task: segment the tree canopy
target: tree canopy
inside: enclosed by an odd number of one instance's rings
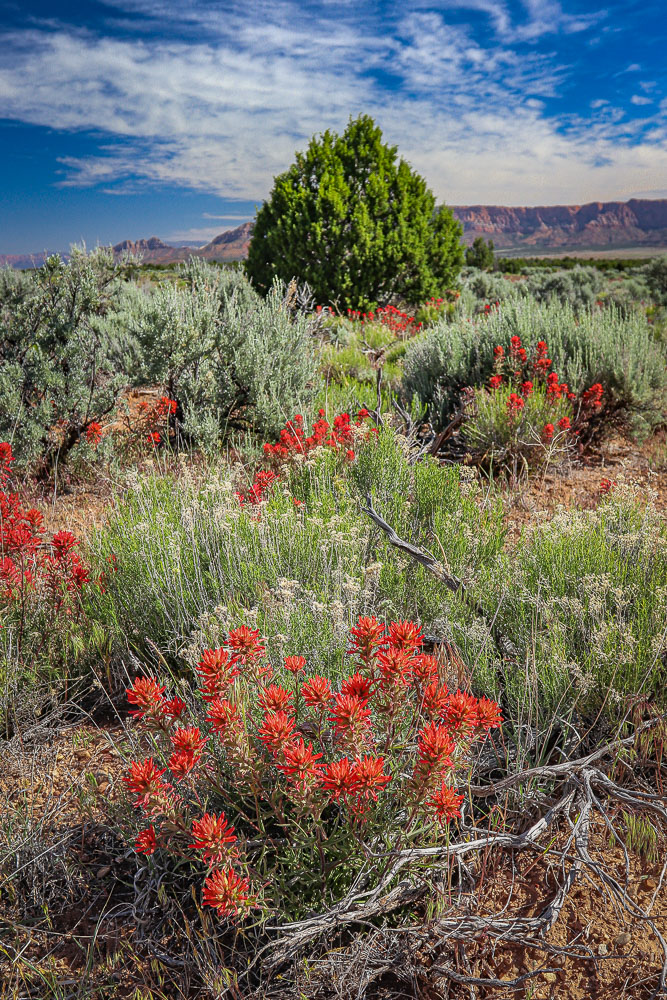
[[[397,298],[414,304],[439,295],[454,284],[463,261],[461,227],[446,207],[436,207],[435,200],[424,179],[397,155],[397,147],[382,143],[382,133],[371,117],[364,115],[350,121],[342,136],[329,131],[312,138],[306,151],[298,153],[292,167],[276,178],[270,197],[258,211],[245,271],[261,292],[269,289],[275,277],[288,281],[295,277],[308,283],[319,304],[335,303],[341,308],[369,309]]]

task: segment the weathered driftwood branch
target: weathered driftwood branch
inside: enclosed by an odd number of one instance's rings
[[[477,616],[486,622],[492,637],[499,651],[504,658],[516,661],[519,655],[515,645],[502,632],[494,622],[489,622],[486,611],[469,593],[463,581],[447,570],[442,563],[433,556],[414,545],[400,538],[393,528],[388,524],[374,508],[371,496],[366,495],[366,507],[361,508],[385,534],[390,544],[407,554],[431,573],[453,593],[459,594]]]
[[[547,944],[544,937],[558,920],[566,900],[577,879],[585,872],[627,912],[646,923],[660,943],[664,959],[655,996],[665,989],[667,978],[667,942],[651,916],[628,893],[627,879],[625,886],[589,853],[589,839],[594,810],[602,815],[613,836],[623,845],[622,835],[615,830],[601,800],[614,798],[637,811],[651,811],[667,825],[667,811],[660,795],[621,788],[595,764],[606,756],[613,759],[618,750],[631,744],[639,734],[664,720],[659,718],[644,723],[631,737],[615,741],[581,759],[552,766],[528,769],[486,787],[469,787],[471,795],[484,798],[517,785],[540,779],[561,784],[561,797],[523,833],[492,832],[472,826],[462,828],[463,839],[447,845],[401,850],[392,855],[369,856],[368,866],[391,860],[375,889],[363,889],[363,872],[350,894],[329,911],[295,923],[266,928],[280,933],[280,937],[260,951],[262,967],[272,971],[296,957],[310,942],[355,924],[359,925],[420,900],[441,877],[440,871],[468,854],[499,849],[514,851],[530,850],[560,859],[564,877],[556,892],[535,917],[514,916],[503,912],[486,916],[451,912],[427,927],[410,929],[418,937],[424,933],[424,942],[471,941],[486,937],[500,939],[548,952],[562,952],[584,958],[594,957],[576,941],[564,949]],[[570,835],[561,847],[547,845],[540,839],[562,819],[570,828]],[[506,981],[483,981],[487,986],[507,986]],[[441,966],[438,970],[445,976],[453,970]]]
[[[440,432],[436,435],[433,441],[429,446],[428,453],[433,456],[437,455],[443,444],[451,438],[456,431],[460,429],[464,422],[465,416],[463,409],[459,409],[456,413],[448,425]]]
[[[489,797],[520,784],[525,784],[536,778],[555,780],[572,776],[607,756],[613,755],[623,748],[631,746],[640,734],[656,727],[667,720],[667,714],[650,719],[639,725],[631,736],[614,740],[588,755],[573,761],[567,761],[554,765],[546,765],[523,770],[488,785],[480,786],[469,785],[469,792],[476,797]],[[616,793],[615,797],[621,799],[627,797],[627,801],[644,800],[648,809],[655,808],[660,800],[651,794],[640,791],[628,793],[613,782],[602,772],[596,771],[599,780]],[[661,814],[667,819],[667,813],[662,807],[658,807]]]

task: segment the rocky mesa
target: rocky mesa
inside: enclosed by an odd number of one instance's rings
[[[112,247],[114,255],[118,257],[128,253],[139,256],[143,263],[163,264],[186,259],[191,256],[198,256],[207,260],[226,261],[242,260],[246,257],[254,223],[247,222],[231,230],[225,231],[203,246],[172,246],[155,237],[134,241],[126,240]]]
[[[523,250],[530,252],[556,250],[598,250],[620,248],[646,247],[649,254],[652,248],[667,247],[667,199],[655,200],[632,199],[626,202],[593,202],[582,205],[519,207],[491,206],[456,206],[451,209],[464,226],[464,241],[469,244],[478,236],[493,240],[497,250]]]

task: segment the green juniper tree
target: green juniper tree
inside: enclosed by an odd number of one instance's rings
[[[468,266],[478,268],[482,270],[492,270],[495,265],[495,249],[493,241],[489,239],[488,243],[480,236],[476,237],[471,246],[465,250],[465,261]]]
[[[258,212],[246,266],[247,274],[259,289],[267,291],[276,277],[288,282],[294,276],[307,283],[319,303],[336,303],[339,307],[369,309],[399,298],[413,304],[441,294],[454,283],[463,261],[460,225],[445,206],[436,209],[434,196],[424,181],[403,159],[397,159],[397,148],[383,143],[381,130],[368,115],[350,121],[342,136],[329,131],[312,138],[306,151],[298,154],[289,170],[275,178],[273,193]]]

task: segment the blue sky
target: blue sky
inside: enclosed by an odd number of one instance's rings
[[[446,0],[431,3],[414,0],[257,0],[130,0],[43,2],[0,2],[0,254],[67,248],[71,242],[108,243],[155,234],[169,241],[204,240],[249,218],[271,189],[273,176],[287,168],[312,134],[330,128],[342,132],[350,116],[370,112],[404,157],[424,175],[439,201],[455,204],[550,204],[667,196],[667,15],[662,0]]]

